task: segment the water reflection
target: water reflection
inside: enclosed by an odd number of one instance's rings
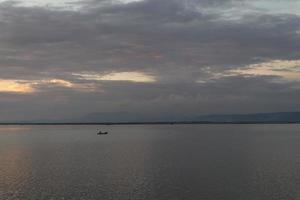
[[[29,131],[33,128],[30,126],[25,126],[9,125],[1,125],[0,128],[0,134],[8,133],[12,132],[16,132],[20,133],[25,131]]]
[[[31,169],[30,164],[30,157],[27,152],[25,148],[20,147],[16,146],[10,146],[12,147],[1,148],[0,155],[0,162],[2,167],[0,169],[0,199],[5,199],[9,198],[14,199],[18,199],[18,197],[22,195],[23,190],[28,181],[31,179],[30,170]]]
[[[275,199],[299,199],[300,183],[300,144],[299,125],[228,125],[210,126],[204,125],[176,126],[114,126],[106,127],[84,126],[57,126],[29,127],[29,129],[16,129],[12,128],[10,134],[0,134],[0,199],[129,199],[133,200],[170,199],[243,200],[259,199],[264,200]],[[104,129],[109,131],[110,135],[100,136],[95,135],[97,129]]]

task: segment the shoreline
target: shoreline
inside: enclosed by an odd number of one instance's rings
[[[123,125],[194,125],[200,124],[207,125],[217,125],[236,124],[300,124],[300,122],[286,122],[282,121],[284,122],[111,122],[105,123],[101,122],[97,123],[92,122],[90,123],[75,123],[71,122],[63,123],[37,123],[22,123],[24,122],[18,123],[14,123],[16,122],[10,123],[0,123],[0,126],[17,125],[27,126],[32,125],[80,125],[108,125],[112,126]]]

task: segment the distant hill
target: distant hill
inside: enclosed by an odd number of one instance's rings
[[[293,123],[296,122],[300,122],[300,112],[279,112],[275,113],[263,113],[243,114],[235,114],[217,115],[219,114],[213,115],[208,115],[196,117],[194,121],[198,121],[203,122],[203,121],[208,122],[212,122],[219,123],[223,122],[228,123],[234,123],[238,122],[245,123],[254,122],[263,123],[270,122],[274,123],[285,122]]]
[[[210,123],[300,123],[300,112],[287,112],[265,113],[241,114],[216,114],[210,115],[188,116],[176,116],[178,115],[160,117],[156,116],[152,116],[125,112],[109,113],[101,112],[103,113],[92,113],[79,118],[68,119],[62,120],[40,120],[30,121],[0,122],[0,124],[87,124],[92,123],[107,124],[139,124],[143,123],[148,124],[154,124],[159,123],[163,124],[174,123],[203,123],[201,124]]]
[[[265,123],[269,122],[274,123],[278,123],[282,122],[287,123],[291,123],[300,122],[300,112],[287,112],[265,113],[241,114],[218,114],[210,115],[190,116],[183,116],[161,117],[162,118],[141,115],[123,112],[118,113],[95,113],[87,115],[80,120],[82,122],[139,122],[137,123],[144,122],[193,122],[197,123],[197,122],[201,123],[205,122],[214,123]]]

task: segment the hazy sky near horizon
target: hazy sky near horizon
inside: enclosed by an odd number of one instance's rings
[[[242,113],[292,111],[299,110],[300,102],[300,0],[294,0],[18,0],[0,0],[0,121],[15,120],[52,120],[75,119],[96,113],[103,113],[118,121],[124,117],[154,120],[192,117],[203,114],[220,113]]]

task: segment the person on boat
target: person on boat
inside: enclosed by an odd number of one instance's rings
[[[100,135],[104,134],[108,134],[108,132],[102,132],[100,131],[96,134]]]

